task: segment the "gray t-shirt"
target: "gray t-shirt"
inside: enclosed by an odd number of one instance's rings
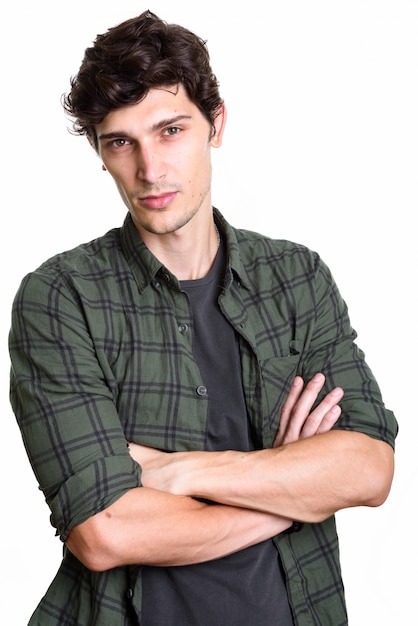
[[[143,567],[143,609],[141,626],[294,626],[289,605],[278,553],[272,541],[268,540],[223,558],[195,565],[171,567]],[[182,282],[181,287],[188,295],[193,315],[193,350],[209,397],[209,412],[206,450],[233,449],[247,451],[254,448],[247,418],[241,379],[240,357],[235,332],[222,314],[217,301],[224,273],[225,254],[221,245],[213,267],[208,275],[202,279]]]

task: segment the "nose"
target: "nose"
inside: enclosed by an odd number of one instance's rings
[[[166,175],[166,167],[162,157],[155,145],[142,145],[138,148],[137,167],[137,178],[148,183],[154,183],[159,181]]]

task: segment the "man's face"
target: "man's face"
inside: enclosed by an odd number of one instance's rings
[[[98,151],[107,169],[115,181],[120,194],[129,211],[139,231],[163,235],[174,232],[190,221],[201,209],[211,212],[211,147],[218,147],[221,143],[224,119],[223,108],[215,121],[216,132],[213,136],[209,122],[189,99],[183,86],[154,89],[150,90],[145,98],[137,104],[117,109],[109,113],[96,128],[98,139]]]

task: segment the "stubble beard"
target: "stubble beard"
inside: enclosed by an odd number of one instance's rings
[[[185,208],[180,215],[173,215],[172,221],[169,219],[159,226],[151,219],[147,221],[138,220],[133,214],[133,220],[137,222],[139,226],[148,232],[155,235],[166,235],[171,234],[182,228],[190,222],[194,218],[201,208],[210,190],[210,186],[209,184],[205,191],[201,195],[198,202],[191,208]],[[162,214],[167,213],[169,217],[170,209],[169,207],[167,208],[155,210],[155,214]]]

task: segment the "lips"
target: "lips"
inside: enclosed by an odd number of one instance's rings
[[[141,204],[147,208],[152,209],[161,209],[165,208],[173,201],[177,194],[177,192],[169,192],[171,193],[166,193],[155,196],[148,196],[140,198]]]

